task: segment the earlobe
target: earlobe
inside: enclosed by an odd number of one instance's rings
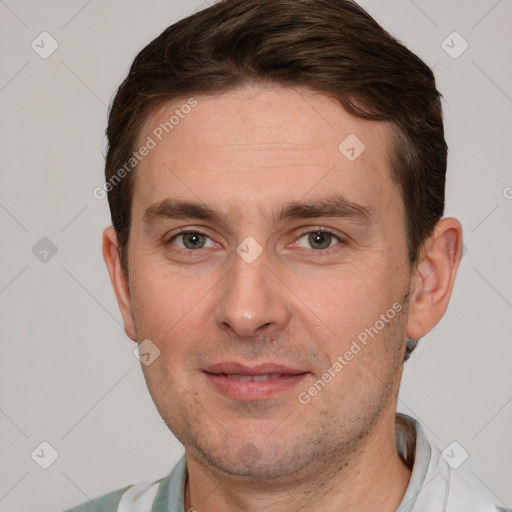
[[[414,339],[419,339],[429,332],[439,321],[445,313],[452,292],[456,274],[462,253],[462,228],[459,221],[453,218],[446,218],[440,220],[436,226],[433,233],[425,242],[411,282],[412,286],[407,329],[407,336]]]
[[[127,278],[122,268],[119,253],[119,249],[117,235],[113,227],[109,226],[103,231],[102,252],[110,277],[111,281],[122,316],[124,325],[125,332],[130,339],[136,341],[135,329],[131,311],[131,302],[130,291]]]

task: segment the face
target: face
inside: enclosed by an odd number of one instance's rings
[[[135,180],[129,248],[129,305],[134,325],[127,321],[127,332],[139,342],[147,340],[161,352],[153,362],[143,368],[148,387],[163,419],[185,446],[188,456],[211,468],[240,478],[283,479],[288,475],[318,471],[356,452],[370,434],[393,415],[404,350],[407,313],[406,295],[410,287],[403,204],[399,188],[390,180],[391,126],[352,117],[333,100],[308,91],[279,88],[245,88],[233,93],[197,98],[195,107],[183,109],[188,99],[167,104],[152,115],[140,135],[141,145],[151,137],[157,144],[139,164]],[[154,132],[179,109],[180,120],[159,141]]]

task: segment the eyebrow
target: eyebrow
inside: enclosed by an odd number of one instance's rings
[[[145,210],[143,217],[143,224],[148,225],[162,219],[188,219],[186,218],[196,219],[218,221],[222,221],[222,215],[208,206],[198,203],[187,201],[167,199],[152,205]]]
[[[364,206],[351,201],[340,195],[335,195],[307,202],[295,201],[283,205],[277,215],[273,216],[274,222],[277,223],[284,220],[303,219],[317,217],[347,218],[369,224],[373,223],[373,210],[369,207]]]
[[[273,212],[271,219],[274,224],[287,220],[304,219],[318,217],[347,218],[366,224],[371,224],[374,219],[372,208],[355,203],[340,195],[335,195],[309,201],[295,201],[284,204],[278,210]],[[143,216],[143,222],[146,226],[163,219],[195,219],[213,221],[227,224],[227,220],[223,214],[207,205],[196,202],[172,199],[165,199],[147,208]]]

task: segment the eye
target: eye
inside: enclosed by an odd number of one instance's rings
[[[337,236],[330,232],[325,230],[317,230],[306,233],[297,239],[297,245],[304,248],[312,248],[316,250],[328,249],[329,248],[340,243],[341,239]]]
[[[210,247],[215,247],[214,242],[206,235],[198,231],[186,231],[173,236],[168,242],[171,243],[182,249],[188,250],[186,249],[192,250],[205,248]]]

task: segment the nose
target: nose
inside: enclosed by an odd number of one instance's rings
[[[237,254],[234,255],[234,261],[230,270],[222,281],[219,291],[219,300],[215,307],[215,319],[218,327],[230,334],[235,334],[240,337],[249,337],[263,334],[267,334],[284,329],[290,321],[290,311],[289,296],[287,299],[287,288],[270,268],[264,252],[254,261],[249,263]]]

